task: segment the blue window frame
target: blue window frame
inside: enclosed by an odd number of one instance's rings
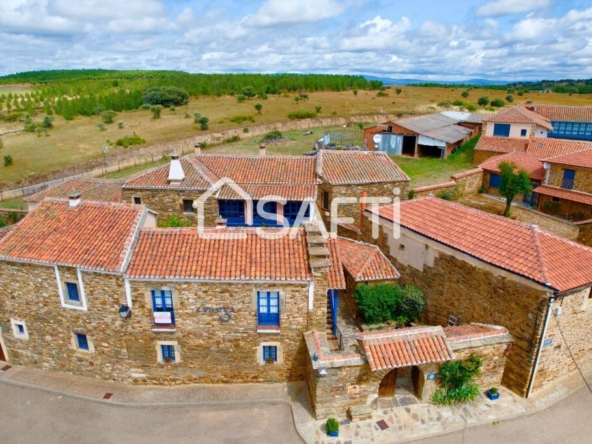
[[[526,137],[527,135],[527,130],[525,129],[521,129],[520,134],[521,137]]]
[[[284,206],[283,210],[283,214],[284,218],[288,221],[289,225],[292,226],[297,223],[302,223],[302,217],[307,221],[310,217],[310,202],[294,201],[288,201]],[[298,218],[300,211],[303,206],[306,208],[301,219]]]
[[[175,355],[175,350],[174,345],[161,345],[161,350],[163,362],[169,360],[173,362],[177,361],[176,360]]]
[[[87,336],[86,334],[78,333],[76,333],[76,337],[78,348],[78,349],[88,351],[89,349],[88,341]]]
[[[66,288],[68,296],[68,300],[74,302],[80,302],[80,298],[78,289],[78,285],[75,283],[67,282],[66,284]]]
[[[258,206],[260,201],[253,201],[253,226],[259,226],[276,227],[278,226],[277,219],[277,202],[272,201],[268,201],[263,204],[263,210],[268,213],[271,213],[275,216],[264,216],[259,214],[258,210]]]
[[[491,188],[499,188],[501,184],[501,176],[497,174],[492,174],[490,175],[489,186]]]
[[[258,294],[258,325],[279,326],[280,320],[279,314],[280,310],[279,301],[279,292],[260,291]]]
[[[17,328],[19,334],[25,334],[25,329],[23,324],[16,324]]]
[[[155,312],[171,312],[171,324],[175,324],[174,313],[172,291],[168,290],[152,290],[153,310]]]
[[[245,226],[245,205],[244,201],[240,200],[219,200],[218,203],[219,212],[219,216],[223,219],[227,220],[227,226]]]
[[[266,361],[272,361],[277,362],[277,346],[263,346],[263,360]]]
[[[592,140],[592,123],[582,122],[567,122],[551,121],[553,131],[548,133],[548,137],[553,138],[561,138],[583,140]]]
[[[505,124],[495,123],[494,126],[493,136],[505,137],[509,137],[511,125],[509,124]]]
[[[562,183],[561,187],[565,189],[573,189],[574,182],[576,173],[575,170],[565,169],[564,171]]]

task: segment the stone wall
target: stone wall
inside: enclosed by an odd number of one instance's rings
[[[402,227],[401,239],[393,239],[385,234],[384,227],[380,226],[380,237],[376,240],[371,240],[369,220],[367,218],[364,224],[365,241],[378,245],[400,272],[402,285],[413,284],[423,289],[426,296],[426,308],[424,321],[429,324],[447,326],[449,316],[458,316],[461,324],[473,322],[500,325],[506,327],[515,340],[509,355],[504,376],[504,385],[522,396],[525,395],[536,349],[537,339],[541,332],[543,309],[547,295],[542,288],[523,279],[494,267],[408,232]]]
[[[416,188],[415,190],[414,198],[424,197],[429,195],[440,196],[442,193],[449,192],[453,197],[455,192],[456,187],[456,183],[453,181],[439,184]]]
[[[574,190],[592,193],[592,170],[588,169],[579,168],[572,166],[566,166],[554,164],[551,164],[547,185],[561,187],[562,185],[564,169],[575,170],[575,177],[573,185]]]
[[[475,165],[479,165],[488,159],[492,157],[501,155],[506,153],[500,152],[498,152],[482,150],[476,149],[474,153],[473,162]]]
[[[483,183],[483,170],[479,168],[476,169],[456,174],[450,177],[456,182],[456,187],[455,194],[459,197],[464,197],[471,196],[477,193],[479,189]]]
[[[158,222],[164,222],[171,216],[176,216],[183,220],[190,222],[193,226],[197,226],[197,210],[193,213],[187,213],[183,211],[183,200],[190,200],[195,201],[203,195],[203,191],[186,190],[154,189],[124,189],[122,191],[122,198],[123,202],[133,202],[133,197],[140,197],[143,205],[152,210],[158,213],[157,218]],[[206,200],[204,207],[205,213],[205,222],[206,226],[214,226],[218,216],[218,206],[217,201],[213,195]]]
[[[581,213],[588,217],[592,215],[591,211],[592,207],[588,205],[563,199],[559,199],[559,201],[553,201],[551,196],[540,195],[538,204],[541,211],[550,211],[545,207],[548,205],[554,204],[555,202],[559,204],[559,208],[555,214],[564,218],[572,220],[574,213]]]
[[[579,229],[578,235],[577,237],[577,241],[585,245],[592,247],[592,220],[587,220],[589,221],[585,221],[575,224]]]

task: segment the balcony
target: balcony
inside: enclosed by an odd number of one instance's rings
[[[174,311],[168,311],[164,312],[153,312],[153,320],[152,331],[175,331],[176,328],[175,323]]]
[[[573,189],[574,181],[574,179],[572,178],[563,178],[561,188],[568,189]]]

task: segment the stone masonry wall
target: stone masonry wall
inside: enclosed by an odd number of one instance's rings
[[[566,169],[575,170],[575,177],[573,185],[573,189],[579,191],[590,193],[592,193],[592,170],[579,168],[572,166],[566,166],[554,164],[551,164],[548,180],[548,185],[552,186],[561,187],[563,179],[564,170]]]
[[[587,218],[592,217],[592,207],[588,205],[577,202],[570,201],[563,199],[558,200],[559,208],[556,214],[569,220],[573,219],[574,213],[582,213]],[[547,211],[546,206],[554,202],[550,196],[542,195],[539,198],[539,208],[543,211]]]
[[[194,227],[197,223],[197,213],[185,213],[183,210],[183,200],[196,200],[204,193],[200,191],[181,190],[141,189],[122,189],[122,200],[125,202],[133,202],[133,197],[141,197],[143,205],[152,210],[158,213],[157,220],[160,222],[166,221],[170,216],[176,216],[183,220],[190,222]],[[215,222],[218,217],[218,208],[217,201],[213,196],[207,199],[204,207],[205,213],[205,222],[206,226],[214,226]]]
[[[495,156],[498,156],[505,153],[481,150],[475,150],[473,160],[474,165],[479,165],[488,159]]]
[[[459,197],[464,197],[471,196],[477,193],[479,189],[483,183],[483,171],[478,171],[473,174],[463,175],[459,174],[458,177],[452,175],[452,179],[456,182],[456,187],[455,194]]]
[[[592,221],[588,221],[577,224],[579,230],[577,238],[577,241],[585,245],[592,247]]]
[[[379,239],[373,241],[368,234],[370,231],[369,222],[366,218],[364,232],[366,242],[377,244],[400,272],[402,285],[413,284],[423,289],[426,296],[425,320],[428,324],[447,325],[449,315],[459,316],[459,323],[464,324],[474,322],[499,325],[506,327],[515,340],[509,355],[504,376],[504,385],[522,396],[525,395],[529,377],[536,349],[537,339],[540,334],[546,293],[521,283],[519,279],[513,279],[509,273],[499,273],[496,268],[475,261],[471,263],[464,260],[460,256],[447,253],[407,237],[404,232],[396,243],[388,239],[381,225]],[[408,258],[401,262],[399,255],[410,254],[416,249],[421,252],[422,270],[404,263],[414,263],[412,258]],[[434,265],[424,265],[425,257],[431,257]],[[405,246],[401,251],[400,245]]]

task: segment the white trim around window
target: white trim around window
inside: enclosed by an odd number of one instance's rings
[[[156,341],[157,362],[160,364],[177,364],[181,362],[181,357],[180,348],[177,341]],[[162,346],[173,346],[174,348],[175,361],[171,363],[165,363],[163,357]]]
[[[267,364],[263,357],[263,347],[269,346],[276,347],[277,351],[277,357],[276,361],[271,364],[267,365],[280,364],[284,362],[284,353],[283,348],[279,342],[261,342],[259,346],[256,349],[256,360],[259,365],[265,365]]]
[[[77,282],[79,293],[80,299],[80,303],[76,304],[69,303],[66,299],[65,290],[65,282],[62,282],[58,266],[54,265],[59,294],[62,307],[72,309],[78,310],[87,311],[87,303],[86,298],[81,272],[79,268],[76,269],[78,282]]]
[[[26,323],[23,321],[12,319],[11,318],[11,323],[14,337],[18,339],[28,340],[29,339],[29,335]]]

